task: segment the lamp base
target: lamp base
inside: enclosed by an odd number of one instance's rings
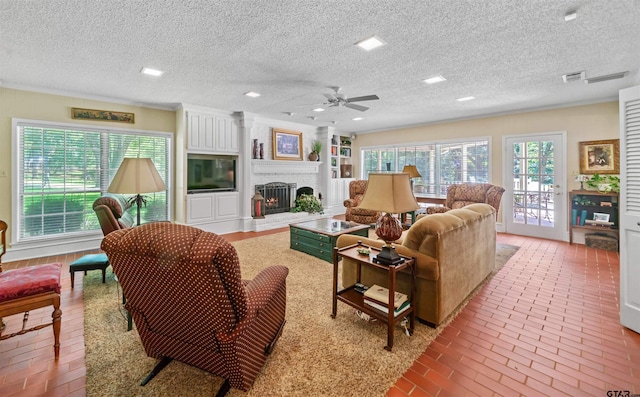
[[[380,253],[372,259],[374,262],[386,265],[396,265],[401,263],[405,260],[398,255],[394,248],[391,244],[383,246]]]

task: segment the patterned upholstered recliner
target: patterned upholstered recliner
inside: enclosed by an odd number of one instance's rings
[[[501,199],[505,189],[499,186],[486,183],[463,183],[449,186],[447,190],[447,199],[444,207],[433,206],[427,208],[427,214],[440,213],[446,212],[452,209],[462,208],[467,205],[475,203],[485,203],[491,205],[496,211],[496,217],[499,210]]]
[[[115,230],[125,229],[133,226],[135,222],[132,215],[126,210],[131,206],[122,195],[111,194],[107,193],[95,200],[93,204],[93,209],[98,219],[104,235],[105,236]]]
[[[356,180],[349,183],[349,199],[345,200],[343,204],[346,208],[345,220],[365,224],[375,223],[382,214],[377,211],[361,209],[357,207],[361,202],[364,196],[364,194],[367,188],[368,180]]]
[[[231,387],[246,391],[251,387],[282,331],[285,321],[287,267],[273,266],[265,269],[250,281],[242,280],[238,258],[235,248],[220,236],[193,227],[165,222],[158,222],[112,232],[105,237],[101,247],[107,254],[127,299],[126,308],[131,312],[143,346],[148,356],[161,360],[142,383],[145,384],[172,359],[203,369],[225,379],[221,391],[222,395]]]

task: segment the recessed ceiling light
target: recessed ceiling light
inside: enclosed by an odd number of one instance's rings
[[[337,121],[330,121],[330,123],[334,124],[334,125],[338,123]]]
[[[566,13],[564,17],[564,20],[567,21],[575,20],[577,17],[577,12],[575,11],[570,11]]]
[[[285,114],[287,114],[288,116],[292,116],[296,113],[292,112],[285,112]]]
[[[455,100],[461,102],[468,101],[476,99],[474,96],[469,96],[465,97],[458,98]]]
[[[360,41],[354,44],[360,47],[366,51],[370,51],[374,49],[385,45],[386,43],[382,40],[376,36],[373,36],[366,39]]]
[[[315,112],[322,112],[326,110],[323,108],[316,108],[312,110]]]
[[[255,98],[260,96],[262,94],[260,94],[256,92],[250,91],[243,94],[249,97]]]
[[[428,84],[432,84],[445,81],[446,80],[443,76],[439,75],[425,79],[423,81]]]
[[[352,119],[354,121],[359,121],[364,119],[361,117],[357,117]]]
[[[164,72],[159,70],[145,67],[144,66],[141,70],[141,73],[152,76],[157,77],[158,77],[162,76]]]

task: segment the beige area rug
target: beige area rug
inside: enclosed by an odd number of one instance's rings
[[[232,389],[227,396],[336,396],[353,395],[382,396],[412,364],[457,312],[436,329],[417,322],[414,335],[409,337],[397,326],[393,352],[382,349],[386,343],[386,326],[360,319],[349,306],[339,301],[337,317],[331,320],[332,265],[303,253],[289,249],[289,233],[285,232],[232,243],[239,253],[243,278],[251,279],[262,269],[270,265],[284,264],[291,270],[287,279],[287,321],[283,333],[272,354],[250,391],[246,393]],[[213,396],[223,382],[221,378],[187,365],[173,361],[143,388],[139,383],[157,362],[145,355],[136,331],[127,332],[121,301],[121,292],[109,271],[106,284],[101,284],[101,272],[90,272],[84,280],[85,334],[88,396]],[[495,274],[516,251],[518,247],[499,245]],[[176,327],[188,327],[190,324],[176,324]]]

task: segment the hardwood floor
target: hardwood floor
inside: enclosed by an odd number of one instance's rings
[[[541,395],[606,396],[608,390],[629,390],[631,394],[640,393],[640,335],[619,325],[619,257],[616,253],[560,242],[503,234],[498,234],[498,242],[521,246],[520,250],[411,366],[388,392],[386,396],[536,396]],[[84,396],[86,376],[83,315],[82,276],[77,274],[74,290],[70,286],[69,264],[85,252],[2,264],[5,270],[32,265],[55,262],[63,262],[61,299],[62,319],[60,359],[56,362],[53,355],[53,335],[50,327],[0,342],[0,396]],[[287,230],[279,229],[261,233],[237,233],[225,235],[228,240],[234,241]],[[50,320],[51,310],[47,308],[30,312],[30,321]],[[8,333],[21,327],[21,315],[5,318]]]

